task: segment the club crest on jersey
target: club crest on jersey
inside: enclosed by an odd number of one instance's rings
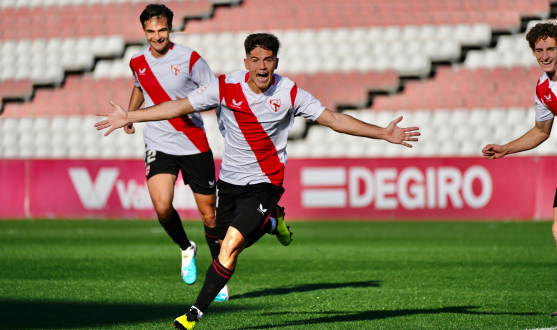
[[[271,102],[270,103],[271,107],[272,108],[274,112],[278,112],[280,109],[281,104],[281,100],[279,99],[273,99],[269,101]]]
[[[171,65],[171,69],[172,73],[176,76],[179,74],[181,67],[181,65],[179,64],[173,64],[175,65]]]
[[[139,68],[138,71],[138,75],[145,75],[146,69],[147,68],[142,68],[144,69]]]

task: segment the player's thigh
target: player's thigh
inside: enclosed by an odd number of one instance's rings
[[[216,198],[215,194],[206,195],[198,193],[194,193],[194,197],[199,211],[202,216],[202,221],[203,219],[204,224],[211,228],[215,227]]]
[[[224,240],[226,236],[228,229],[234,218],[235,211],[236,207],[236,199],[238,196],[240,191],[237,187],[227,183],[219,180],[217,184],[216,199],[216,225],[218,237],[220,241]],[[221,244],[222,247],[222,241]]]
[[[156,211],[159,213],[169,213],[172,209],[172,203],[174,195],[174,188],[177,176],[173,174],[164,173],[160,173],[148,179],[147,184],[149,193]]]
[[[165,213],[172,209],[172,204],[174,193],[174,187],[176,179],[180,169],[178,156],[171,155],[154,150],[147,150],[146,152],[145,159],[147,182],[149,192],[157,213]]]
[[[184,184],[189,184],[194,193],[205,195],[215,195],[216,190],[215,169],[213,156],[210,149],[206,152],[190,155],[180,157],[180,168],[183,176]]]
[[[234,219],[231,226],[239,230],[246,239],[252,235],[255,231],[259,230],[262,225],[279,201],[284,190],[282,187],[278,187],[271,184],[259,184],[252,186],[247,186],[248,191],[241,195],[236,201],[236,207]]]

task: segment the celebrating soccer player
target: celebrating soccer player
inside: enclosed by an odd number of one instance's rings
[[[174,325],[180,329],[193,329],[199,321],[221,288],[225,286],[234,273],[239,254],[254,243],[266,233],[275,234],[284,246],[290,244],[291,234],[284,223],[281,210],[276,207],[284,191],[282,187],[285,166],[287,161],[286,148],[288,132],[292,127],[295,116],[302,116],[341,133],[383,140],[410,147],[409,141],[417,141],[420,134],[417,127],[401,128],[397,126],[403,117],[398,118],[384,128],[362,122],[352,117],[325,109],[318,100],[287,78],[273,73],[278,65],[279,40],[271,33],[250,34],[244,42],[246,56],[245,63],[246,71],[240,71],[225,75],[190,93],[186,99],[164,103],[139,111],[127,112],[113,102],[114,112],[98,114],[109,118],[95,124],[98,130],[109,128],[107,135],[115,129],[137,122],[167,120],[221,106],[219,121],[225,141],[225,145],[217,189],[217,214],[216,219],[218,235],[222,242],[220,253],[207,272],[205,281],[196,301],[186,314],[176,319]]]
[[[174,188],[178,173],[181,169],[184,184],[190,185],[204,224],[206,237],[213,259],[219,255],[220,251],[215,221],[215,176],[213,156],[206,137],[201,116],[196,112],[162,121],[147,123],[144,132],[144,138],[146,147],[145,162],[148,189],[161,225],[182,251],[182,260],[181,275],[186,284],[193,284],[197,279],[196,254],[197,248],[194,242],[189,240],[185,232],[179,215],[173,206]],[[174,99],[184,98],[192,91],[217,79],[207,64],[193,49],[170,42],[169,36],[172,26],[173,12],[163,4],[152,4],[147,6],[140,16],[140,21],[143,27],[149,46],[133,57],[130,63],[135,79],[135,85],[132,91],[128,111],[135,111],[145,102],[147,107]],[[228,300],[228,288],[225,286],[216,298],[217,301]],[[133,134],[136,130],[131,123],[123,129],[129,134]]]
[[[503,157],[508,154],[517,153],[535,148],[549,138],[557,108],[557,97],[555,91],[557,91],[557,79],[556,75],[557,63],[557,25],[554,23],[538,23],[527,33],[526,38],[532,51],[544,73],[538,81],[536,86],[535,101],[535,126],[519,138],[504,145],[490,144],[486,145],[482,150],[484,157],[491,160]],[[552,228],[553,235],[557,245],[557,190],[556,192],[553,205],[553,214],[554,222]],[[550,316],[557,317],[557,311]]]

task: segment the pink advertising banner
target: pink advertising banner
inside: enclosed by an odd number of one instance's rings
[[[320,159],[290,160],[286,168],[285,193],[280,204],[286,207],[288,219],[307,220],[516,220],[551,219],[554,193],[557,186],[557,157],[510,157],[492,162],[481,158]],[[30,218],[113,219],[156,218],[147,189],[143,161],[132,160],[0,160],[0,219]],[[200,219],[190,187],[184,185],[179,177],[175,191],[174,206],[185,219]]]

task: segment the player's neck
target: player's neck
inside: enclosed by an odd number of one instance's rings
[[[267,91],[270,87],[270,84],[267,88],[263,89],[260,89],[254,81],[250,78],[247,83],[251,91],[255,93],[256,94],[261,94]]]
[[[553,81],[557,81],[555,79],[557,78],[555,74],[555,72],[546,72],[547,76],[548,76],[549,80]]]
[[[172,43],[172,42],[169,41],[165,48],[160,52],[156,51],[152,46],[150,50],[150,51],[152,55],[154,58],[158,58],[162,57],[167,54],[171,47]]]

